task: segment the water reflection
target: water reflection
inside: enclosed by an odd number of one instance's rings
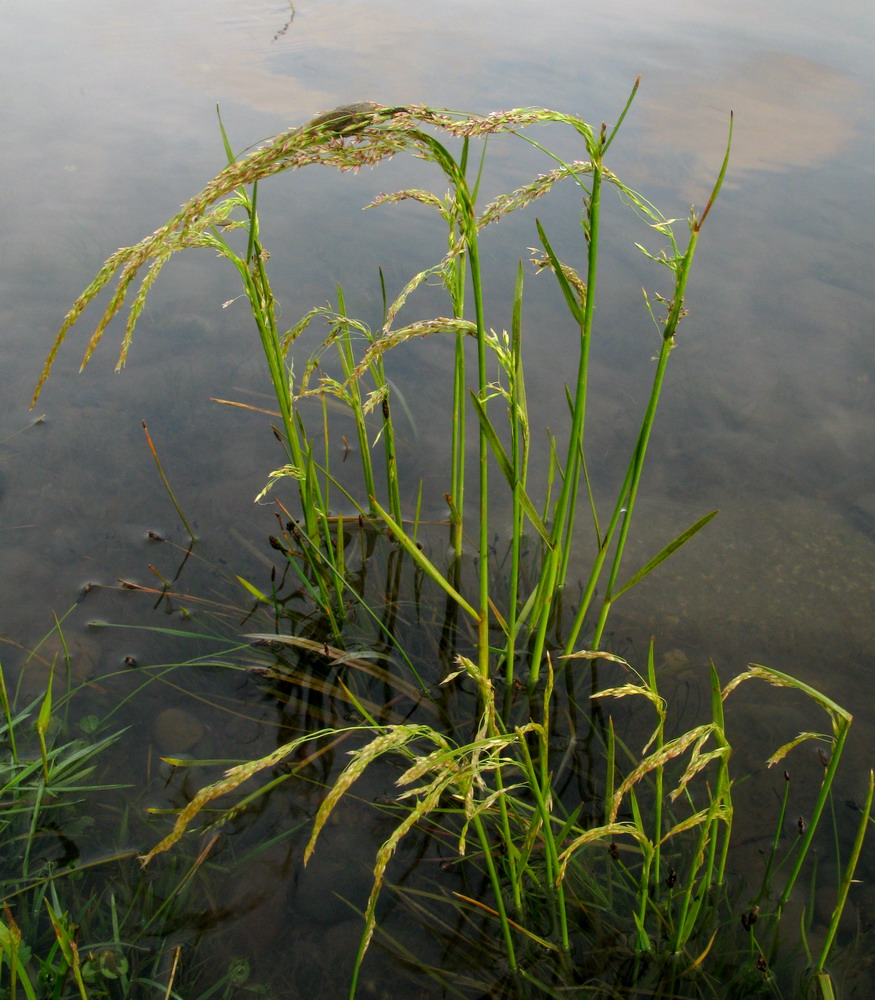
[[[749,171],[782,172],[822,165],[831,160],[841,160],[866,121],[865,89],[855,75],[842,73],[830,66],[784,52],[766,50],[692,81],[669,81],[655,93],[645,88],[642,94],[643,127],[650,142],[670,144],[677,161],[679,187],[699,200],[708,192],[713,172],[713,153],[726,141],[728,108],[736,114],[729,185],[744,185]]]

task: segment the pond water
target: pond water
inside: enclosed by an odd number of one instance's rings
[[[712,658],[725,679],[752,660],[797,675],[855,713],[840,795],[860,801],[872,762],[875,593],[875,296],[872,279],[875,220],[875,8],[858,0],[824,4],[727,2],[604,5],[578,1],[418,2],[203,0],[151,4],[6,0],[0,11],[3,220],[0,236],[0,583],[0,660],[13,678],[58,614],[93,683],[91,709],[132,727],[117,753],[143,795],[134,806],[178,807],[199,783],[197,776],[161,775],[158,756],[175,752],[218,758],[265,752],[295,725],[238,670],[215,680],[208,663],[233,661],[235,573],[267,584],[273,514],[251,502],[282,457],[264,416],[214,403],[215,397],[272,407],[259,344],[242,308],[221,308],[237,292],[232,271],[206,253],[182,257],[162,275],[140,325],[126,370],[113,374],[118,339],[112,328],[83,375],[75,375],[90,326],[75,327],[34,412],[27,410],[34,384],[63,315],[111,251],[155,230],[223,165],[216,104],[234,147],[242,150],[327,108],[364,99],[484,112],[533,104],[578,113],[592,123],[615,121],[638,74],[641,90],[612,151],[612,169],[672,218],[704,204],[722,159],[731,109],[736,130],[726,186],[704,230],[645,474],[629,561],[643,561],[705,512],[721,510],[708,529],[619,604],[611,639],[624,653],[642,657],[650,637],[691,690]],[[442,253],[440,232],[405,207],[359,212],[379,192],[436,180],[419,165],[397,160],[356,176],[305,170],[264,184],[260,206],[275,284],[288,323],[344,286],[351,312],[379,322],[379,266],[392,289]],[[334,850],[301,875],[288,838],[313,812],[300,789],[245,827],[231,853],[253,851],[247,885],[229,881],[225,926],[203,963],[241,954],[265,972],[287,935],[298,955],[281,969],[289,997],[321,975],[315,996],[344,995],[334,956],[354,953],[358,919],[324,889],[341,883],[360,906],[364,864],[342,867],[364,827],[376,843],[382,828],[351,808],[330,833]],[[609,480],[622,468],[656,353],[639,287],[661,288],[631,244],[641,233],[617,220],[619,238],[606,250],[594,362],[593,471]],[[423,476],[425,517],[441,519],[446,486],[434,469],[445,432],[434,377],[451,355],[440,345],[414,348],[396,374],[415,413],[417,435],[406,446],[411,472]],[[180,573],[182,591],[213,602],[223,642],[139,630],[138,625],[183,629],[179,618],[124,590],[119,579],[153,587],[178,570],[187,539],[157,473],[141,426],[145,420],[178,500],[195,524],[201,547]],[[562,414],[568,331],[544,280],[529,279],[534,328],[527,365],[529,399],[546,424]],[[515,262],[536,239],[533,208],[489,235],[487,266],[498,275],[487,324],[506,328]],[[498,141],[485,187],[508,191],[542,167],[532,152]],[[579,210],[569,195],[536,209],[550,231],[569,243]],[[130,675],[128,656],[141,665],[203,661],[150,687]],[[746,726],[765,736],[782,721],[750,699]],[[157,830],[132,819],[128,847],[148,848]],[[318,947],[327,956],[314,972],[301,953]],[[179,941],[200,935],[189,913]],[[32,665],[22,691],[45,680]],[[95,619],[133,627],[96,631]]]

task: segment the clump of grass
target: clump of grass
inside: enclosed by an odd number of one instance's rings
[[[548,626],[556,613],[556,597],[563,592],[574,545],[578,495],[584,483],[596,526],[597,553],[564,646],[572,651],[601,581],[603,590],[592,644],[599,645],[612,604],[707,523],[711,513],[686,530],[623,583],[619,573],[665,371],[683,312],[684,293],[701,228],[723,183],[729,152],[706,207],[689,218],[690,239],[682,252],[668,221],[605,166],[604,160],[633,97],[614,128],[595,131],[580,117],[542,109],[521,109],[479,117],[457,116],[423,107],[385,107],[368,102],[342,107],[278,136],[243,160],[234,160],[226,138],[229,165],[165,225],[137,245],[117,251],[72,306],[56,338],[34,396],[35,401],[67,334],[95,296],[114,279],[116,286],[83,355],[84,368],[111,320],[119,313],[141,271],[146,271],[131,304],[117,367],[122,368],[147,295],[166,263],[181,249],[209,246],[231,262],[239,273],[259,332],[280,413],[287,463],[272,474],[271,483],[290,476],[299,486],[308,577],[331,620],[335,638],[341,634],[343,571],[335,563],[336,540],[327,516],[328,494],[339,486],[314,452],[316,436],[306,432],[296,405],[305,397],[333,395],[349,408],[356,423],[362,467],[362,496],[347,495],[363,515],[379,520],[405,547],[426,575],[459,605],[477,631],[477,663],[484,676],[498,666],[512,683],[518,651],[526,651],[528,684],[534,686],[542,670]],[[438,264],[415,275],[386,309],[383,328],[376,334],[347,316],[341,294],[336,312],[314,309],[287,331],[280,332],[256,215],[258,181],[279,172],[319,163],[348,171],[371,165],[403,151],[437,164],[451,188],[444,199],[423,190],[406,190],[379,200],[415,199],[436,209],[449,226],[448,253]],[[673,276],[666,317],[658,321],[661,347],[651,392],[625,478],[605,528],[601,527],[587,479],[584,446],[590,345],[593,337],[602,190],[611,185],[667,244],[654,258]],[[499,335],[486,326],[479,243],[481,229],[525,207],[566,179],[581,188],[586,257],[582,271],[559,259],[540,223],[538,267],[553,270],[580,338],[576,378],[568,387],[570,420],[564,461],[555,454],[547,479],[560,483],[555,499],[542,487],[540,500],[527,479],[532,435],[525,398],[522,352],[523,271],[517,277],[512,333]],[[476,593],[464,598],[453,583],[453,566],[447,572],[427,558],[403,523],[394,442],[392,394],[383,369],[387,353],[413,338],[444,334],[456,339],[456,363],[452,376],[452,474],[447,493],[455,552],[460,555],[469,511],[464,453],[468,416],[474,416],[477,439],[477,505],[473,516],[479,567]],[[513,132],[544,151],[555,166],[529,183],[477,210],[477,179],[468,181],[470,139]],[[490,595],[490,470],[496,469],[512,495],[511,593]],[[449,293],[452,314],[397,326],[397,316],[415,289],[437,275]],[[590,159],[567,163],[527,136],[526,129],[547,123],[568,125],[577,135]],[[543,544],[536,585],[526,594],[517,593],[521,537],[528,524]],[[385,501],[378,498],[366,420],[375,411],[382,415],[381,439],[386,450]],[[293,364],[301,336],[317,316],[329,320],[330,332],[304,365],[299,382]],[[323,356],[331,348],[337,349],[345,379],[317,378]],[[498,665],[491,661],[489,627],[497,621],[506,635]],[[464,340],[473,340],[477,368],[469,384]],[[493,409],[504,403],[510,441],[509,452]],[[228,231],[245,228],[245,250],[232,249]],[[439,137],[462,140],[458,157]],[[367,345],[362,357],[355,359],[356,340]],[[375,387],[367,393],[360,387],[366,375]]]
[[[188,859],[180,856],[167,872],[144,874],[129,843],[136,820],[130,784],[118,782],[120,729],[111,727],[115,708],[102,719],[93,714],[81,715],[80,688],[69,677],[68,645],[58,617],[52,630],[29,655],[16,683],[7,683],[7,672],[0,663],[0,965],[0,996],[33,1000],[97,1000],[102,997],[139,998],[231,996],[236,976],[235,967],[200,969],[195,947],[186,947],[185,969],[180,967],[181,944],[178,928],[191,921],[189,892],[194,879],[208,876],[207,849]],[[64,653],[46,673],[38,658],[53,637]],[[26,698],[21,695],[22,675],[40,674],[44,690]]]
[[[851,716],[815,690],[773,670],[752,666],[724,687],[711,671],[711,719],[670,739],[651,648],[645,673],[591,695],[597,699],[645,698],[656,712],[657,725],[640,751],[626,749],[579,689],[582,664],[631,666],[604,646],[608,619],[615,602],[700,531],[717,512],[706,513],[631,573],[623,562],[650,439],[699,238],[727,173],[729,144],[706,207],[690,213],[683,247],[670,221],[608,168],[606,159],[638,84],[613,128],[592,128],[580,116],[522,108],[483,116],[459,115],[420,106],[391,107],[365,102],[328,111],[237,161],[224,135],[228,165],[171,220],[133,247],[117,250],[74,304],[61,327],[35,392],[35,401],[68,332],[101,289],[116,283],[83,356],[84,368],[107,328],[133,293],[117,367],[122,367],[147,296],[166,263],[180,250],[208,246],[235,266],[249,302],[277,402],[284,461],[270,476],[266,493],[289,479],[299,495],[293,515],[277,500],[281,529],[270,541],[284,563],[283,580],[268,591],[241,579],[247,595],[273,614],[274,631],[253,638],[322,655],[339,670],[334,681],[298,669],[295,682],[340,698],[362,719],[354,727],[331,724],[296,737],[265,756],[237,765],[199,792],[178,816],[173,831],[142,858],[144,864],[179,842],[188,826],[207,806],[312,744],[367,737],[334,781],[316,815],[307,857],[336,804],[370,766],[390,755],[403,761],[400,821],[378,852],[350,994],[377,923],[377,904],[393,853],[428,820],[433,836],[455,841],[456,862],[483,874],[482,899],[458,893],[452,903],[481,939],[496,930],[506,973],[477,985],[497,996],[617,996],[629,991],[678,996],[714,995],[730,972],[741,996],[770,993],[782,913],[804,866],[834,779]],[[412,188],[383,196],[376,203],[412,200],[435,210],[447,226],[447,252],[436,264],[412,276],[392,300],[383,285],[384,316],[378,331],[348,314],[342,290],[335,305],[311,310],[282,332],[257,215],[258,184],[274,174],[315,164],[353,171],[405,152],[437,166],[448,194]],[[831,718],[832,755],[805,835],[771,868],[744,918],[740,945],[727,884],[734,810],[723,702],[740,683],[754,679],[803,692]],[[607,511],[599,511],[587,466],[586,429],[601,245],[603,196],[611,188],[663,245],[656,254],[640,247],[670,281],[661,317],[644,296],[660,342],[654,373],[620,488]],[[488,327],[479,244],[484,228],[540,199],[563,181],[577,186],[583,208],[579,262],[561,260],[540,222],[534,266],[553,273],[577,338],[564,441],[531,426],[524,379],[524,266],[517,271],[510,332]],[[403,509],[394,414],[397,395],[387,374],[391,353],[415,338],[450,336],[455,362],[447,384],[451,472],[446,494],[451,559],[431,559],[419,541],[419,507]],[[376,536],[395,541],[415,571],[446,602],[439,640],[445,676],[407,654],[395,613],[398,576],[379,602],[366,596],[349,537],[358,532],[362,566]],[[543,152],[550,169],[480,208],[480,167],[473,169],[472,142],[504,133]],[[556,757],[557,718],[583,718],[565,731],[569,740],[586,730],[601,768],[590,802],[571,802],[558,782],[568,756]],[[331,436],[327,396],[341,402],[354,421],[360,459],[360,490],[340,484],[319,444]],[[594,524],[595,552],[570,623],[556,636],[570,567],[579,554],[581,504]],[[417,289],[437,278],[449,300],[444,315],[402,323],[400,316]],[[287,573],[313,609],[321,634],[301,635],[279,595]],[[510,548],[500,570],[492,546],[492,498],[499,487],[510,497]],[[547,124],[568,126],[586,158],[565,161],[532,137],[532,129]],[[846,869],[839,905],[814,973],[822,998],[833,988],[825,967],[859,851],[858,842]],[[430,688],[435,680],[471,691],[465,720],[454,719]],[[375,626],[371,649],[344,649],[354,610]],[[550,457],[544,481],[534,484],[528,466],[536,434],[544,433]],[[415,704],[408,719],[387,722],[386,714],[401,691]],[[589,957],[604,937],[622,942],[606,966]],[[302,402],[322,399],[322,426],[307,429]],[[462,574],[463,538],[474,538],[474,580]],[[357,514],[347,518],[330,515],[330,497],[340,494]],[[303,338],[317,322],[329,330],[307,354]],[[465,468],[468,438],[476,441],[476,469]],[[238,814],[257,792],[232,805],[219,822]],[[383,449],[384,481],[378,482],[375,448]],[[773,856],[779,851],[783,811],[777,820]],[[333,353],[341,374],[330,375],[325,359]]]
[[[482,713],[469,740],[424,723],[380,724],[368,704],[343,683],[334,694],[359,711],[364,724],[305,732],[262,758],[232,767],[221,779],[201,789],[176,819],[172,832],[140,859],[145,863],[177,844],[195,817],[260,773],[300,759],[301,749],[355,737],[360,742],[320,803],[303,859],[307,862],[337,805],[373,766],[390,757],[403,764],[394,801],[401,818],[378,851],[350,993],[354,997],[361,964],[377,926],[377,908],[392,858],[406,838],[427,836],[456,872],[464,866],[482,874],[486,889],[476,898],[438,884],[426,900],[420,891],[397,889],[405,903],[434,929],[445,926],[440,912],[451,908],[467,915],[447,945],[451,954],[466,953],[464,978],[499,997],[552,996],[555,990],[582,989],[581,996],[627,995],[628,990],[681,997],[776,996],[788,979],[798,988],[804,942],[788,945],[782,914],[813,851],[820,822],[829,801],[852,716],[813,688],[777,671],[753,664],[723,686],[711,669],[711,719],[669,739],[666,735],[667,704],[661,695],[651,646],[645,676],[612,653],[582,651],[571,658],[601,657],[623,669],[621,682],[591,696],[602,702],[644,698],[655,712],[656,724],[640,750],[623,745],[610,722],[599,731],[604,738],[598,782],[602,801],[581,802],[563,788],[565,750],[557,751],[555,713],[562,708],[550,668],[537,717],[509,728],[501,724],[501,696],[472,660],[461,656],[445,687],[470,682],[478,690]],[[807,732],[775,749],[768,762],[774,768],[807,740],[830,743],[829,761],[801,835],[786,835],[789,782],[776,806],[771,851],[759,874],[732,890],[727,872],[746,866],[746,848],[737,846],[731,735],[724,716],[724,703],[740,685],[752,681],[802,693],[829,719],[828,733]],[[871,812],[871,789],[842,879],[842,893],[813,967],[821,997],[833,996],[826,965]],[[426,970],[447,989],[462,981],[447,968]],[[240,800],[211,817],[211,830],[240,813]],[[497,940],[507,972],[497,979],[490,972]],[[241,803],[250,804],[274,785],[246,794]],[[476,942],[484,936],[493,942],[492,950]],[[788,973],[787,950],[797,957]],[[304,649],[305,639],[288,643]]]
[[[68,664],[51,662],[44,692],[20,708],[0,663],[0,742],[4,754],[0,769],[0,793],[3,805],[0,815],[0,899],[0,982],[7,981],[10,996],[22,995],[32,1000],[43,995],[46,982],[58,982],[57,997],[68,976],[78,997],[87,997],[74,925],[60,901],[69,876],[81,877],[91,864],[79,862],[76,840],[87,835],[94,821],[89,804],[93,794],[121,788],[99,776],[120,733],[97,736],[86,718],[78,729],[67,720],[66,696],[55,693],[55,675],[60,681]],[[55,617],[55,629],[66,657],[67,649],[60,621]],[[102,859],[104,865],[119,859]]]

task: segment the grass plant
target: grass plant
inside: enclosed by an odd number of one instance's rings
[[[547,630],[566,582],[575,534],[576,501],[585,468],[584,431],[599,252],[602,187],[610,184],[666,245],[654,257],[673,277],[667,315],[658,322],[661,346],[653,385],[623,484],[604,532],[594,509],[598,551],[566,642],[566,653],[573,649],[610,554],[609,570],[592,644],[598,645],[612,604],[704,525],[712,514],[686,530],[619,587],[617,581],[663,379],[683,310],[684,293],[700,231],[726,175],[728,150],[708,204],[689,219],[690,240],[681,252],[669,221],[607,168],[603,161],[633,98],[634,91],[615,128],[595,131],[579,117],[540,109],[518,110],[479,118],[455,116],[423,107],[387,108],[369,102],[343,107],[281,135],[245,158],[236,161],[225,138],[229,165],[172,220],[134,247],[117,251],[71,308],[56,338],[34,396],[36,400],[62,343],[91,300],[115,277],[115,289],[82,358],[85,367],[110,321],[119,313],[140,271],[146,269],[129,311],[118,367],[122,368],[148,293],[172,254],[190,247],[210,247],[232,263],[241,279],[259,333],[278,407],[287,463],[272,474],[271,483],[288,476],[298,483],[310,578],[339,637],[344,603],[331,600],[338,580],[337,553],[325,497],[336,483],[314,453],[316,436],[305,431],[299,411],[303,399],[332,395],[351,410],[359,437],[363,488],[361,497],[347,495],[362,516],[377,517],[408,549],[424,573],[456,601],[460,596],[452,581],[453,565],[444,570],[423,554],[403,524],[393,443],[392,393],[383,369],[387,353],[410,339],[448,333],[456,339],[456,368],[453,374],[453,470],[448,502],[457,554],[466,531],[464,448],[465,406],[470,405],[477,422],[477,503],[474,515],[478,573],[477,593],[459,603],[477,631],[476,658],[484,677],[494,669],[513,670],[518,650],[527,649],[529,686],[534,686],[542,671]],[[377,201],[417,200],[436,209],[448,224],[448,253],[437,265],[414,275],[386,310],[383,328],[375,335],[346,316],[341,292],[336,313],[315,308],[284,333],[280,331],[256,214],[258,182],[277,172],[319,163],[349,171],[373,164],[404,151],[436,164],[451,187],[446,199],[421,190],[405,190]],[[579,186],[582,195],[586,277],[558,258],[542,226],[537,226],[542,247],[536,265],[553,271],[580,337],[576,381],[568,387],[571,417],[564,461],[556,463],[559,493],[547,510],[539,511],[527,482],[530,440],[522,372],[522,269],[517,279],[512,335],[497,334],[486,326],[479,243],[482,229],[525,207],[565,179]],[[554,164],[551,170],[478,210],[474,201],[478,184],[467,181],[471,138],[511,132],[528,139],[527,128],[558,122],[574,130],[590,159],[568,162],[544,150]],[[513,497],[514,567],[518,568],[520,538],[526,524],[533,526],[544,546],[536,585],[508,606],[507,596],[490,594],[490,464],[496,465]],[[397,316],[414,290],[436,274],[449,292],[452,315],[396,326]],[[387,451],[383,504],[378,499],[364,420],[375,410],[383,416],[380,436]],[[319,316],[328,318],[330,331],[296,375],[295,362],[301,335]],[[512,453],[508,454],[488,404],[497,399],[507,404]],[[312,385],[326,351],[337,345],[344,381],[325,375]],[[505,630],[504,651],[495,663],[488,630],[497,619]],[[475,341],[476,375],[468,386],[463,338]],[[472,318],[465,318],[465,274],[470,276]],[[231,231],[245,229],[244,245],[236,250],[229,240]],[[459,156],[437,137],[462,139]],[[365,343],[363,355],[355,362],[353,332]],[[375,388],[365,395],[360,387],[367,374]]]
[[[378,852],[349,994],[355,995],[394,854],[412,837],[433,839],[458,875],[458,888],[396,888],[410,912],[452,913],[434,923],[451,956],[466,955],[467,973],[428,968],[442,990],[471,997],[781,996],[779,930],[785,908],[809,863],[852,718],[824,695],[778,671],[752,665],[724,686],[710,669],[710,719],[673,736],[651,646],[643,673],[605,646],[613,604],[702,529],[717,512],[706,513],[631,572],[624,559],[651,436],[700,233],[725,180],[729,145],[705,208],[690,211],[683,246],[670,219],[621,181],[605,161],[634,97],[636,85],[615,126],[592,128],[580,116],[530,108],[473,117],[419,106],[389,107],[367,102],[337,108],[237,159],[223,130],[228,165],[170,221],[136,245],[115,252],[67,313],[36,389],[34,403],[69,331],[99,292],[116,282],[83,356],[84,368],[108,326],[132,296],[117,367],[122,368],[148,294],[166,263],[180,250],[206,246],[234,265],[260,337],[276,402],[283,457],[262,496],[292,482],[298,499],[292,512],[277,498],[278,531],[269,541],[282,565],[268,588],[240,578],[240,585],[273,627],[248,636],[278,656],[293,650],[304,662],[260,668],[264,677],[294,685],[310,709],[333,703],[356,713],[357,723],[342,726],[333,712],[267,754],[234,766],[191,798],[168,835],[142,857],[144,864],[177,844],[197,816],[262,772],[301,758],[309,747],[353,746],[347,766],[331,770],[305,854],[309,858],[335,807],[365,773],[391,758],[404,764],[394,808],[399,821]],[[447,253],[389,297],[382,275],[383,315],[379,330],[350,315],[342,288],[335,305],[314,308],[283,332],[257,213],[259,184],[275,174],[317,164],[351,172],[403,153],[433,164],[447,195],[413,188],[382,196],[374,204],[414,201],[435,211],[447,226]],[[639,247],[669,281],[669,291],[644,299],[659,336],[655,368],[620,486],[606,512],[600,511],[587,463],[587,428],[596,309],[605,193],[612,188],[648,230]],[[735,790],[724,702],[740,684],[754,680],[801,693],[828,716],[832,752],[803,836],[786,845],[784,805],[776,816],[772,852],[759,886],[730,891]],[[567,387],[568,426],[551,434],[531,426],[524,376],[525,267],[516,272],[510,331],[495,332],[487,323],[481,244],[484,229],[549,193],[561,181],[577,187],[583,216],[576,262],[562,259],[539,221],[534,266],[553,274],[579,347]],[[418,491],[400,482],[396,415],[404,402],[389,376],[392,352],[416,338],[451,337],[455,367],[446,375],[450,477],[446,494],[449,558],[437,558],[422,541]],[[546,157],[549,169],[509,193],[477,205],[487,153],[474,153],[476,141],[501,137],[528,143]],[[361,466],[357,485],[330,467],[331,399],[346,409],[353,422]],[[871,791],[812,982],[823,998],[833,995],[827,964],[871,809]],[[621,742],[604,705],[643,699],[657,716],[640,748]],[[592,520],[595,552],[568,625],[561,612],[581,549],[581,519]],[[417,289],[436,278],[448,295],[446,314],[403,322],[400,316]],[[585,158],[565,160],[533,136],[544,125],[568,128]],[[510,499],[510,543],[500,559],[493,546],[493,504],[500,490]],[[442,599],[428,656],[414,651],[412,633]],[[545,437],[550,459],[541,483],[529,473],[532,448]],[[573,746],[588,745],[586,794],[574,782]],[[375,594],[367,578],[379,547],[386,553],[386,584]],[[256,789],[210,819],[226,823],[259,798]],[[807,733],[774,751],[773,764],[814,735]],[[304,339],[319,323],[328,329],[307,352]],[[600,691],[596,669],[623,675]],[[315,429],[306,425],[312,400],[322,404]],[[309,610],[290,612],[289,589]],[[332,512],[339,497],[349,514]]]
[[[42,695],[18,709],[0,664],[0,736],[4,754],[0,772],[0,842],[3,846],[0,879],[3,912],[0,918],[0,983],[9,997],[24,996],[32,1000],[45,995],[46,983],[59,984],[53,995],[62,996],[60,984],[70,978],[79,997],[87,997],[73,925],[59,902],[57,882],[77,867],[78,851],[74,843],[94,823],[85,806],[95,791],[106,792],[115,786],[99,779],[98,771],[119,733],[101,737],[89,734],[87,725],[77,735],[64,732],[64,724],[56,713],[54,686],[56,664],[53,660]],[[56,617],[55,624],[66,652],[61,626]],[[52,932],[47,936],[39,929],[47,924]]]
[[[180,855],[162,872],[143,873],[130,842],[141,822],[131,785],[117,781],[119,742],[125,737],[113,709],[102,718],[80,711],[83,689],[70,680],[65,662],[43,672],[38,651],[32,651],[16,684],[7,684],[7,673],[0,664],[0,960],[0,997],[33,1000],[97,1000],[101,998],[231,997],[241,982],[239,964],[209,965],[188,947],[186,968],[179,967],[180,929],[202,916],[197,892],[191,893],[194,882],[223,878],[223,872],[209,873],[208,852],[199,850],[194,857]],[[44,690],[28,698],[16,690],[31,671],[44,677]],[[38,648],[55,635],[62,650],[68,649],[59,619]]]

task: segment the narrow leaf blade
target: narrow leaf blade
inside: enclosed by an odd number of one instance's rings
[[[611,595],[611,601],[615,600],[638,583],[709,523],[719,512],[715,510],[701,518],[664,548],[622,586]]]

